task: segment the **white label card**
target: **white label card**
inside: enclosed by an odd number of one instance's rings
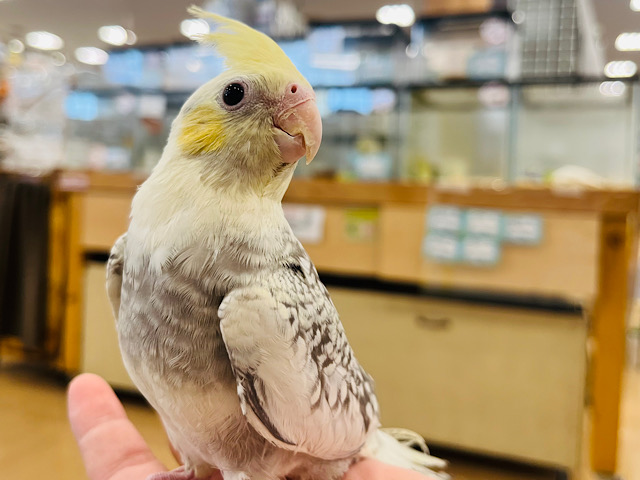
[[[457,207],[439,205],[429,208],[427,219],[428,230],[448,232],[457,232],[461,230],[462,226],[462,219],[463,215],[461,209]]]
[[[489,266],[496,265],[500,258],[500,254],[501,250],[499,242],[495,238],[487,237],[481,237],[469,236],[464,238],[462,245],[462,255],[464,262],[474,265],[485,265]]]
[[[505,216],[504,235],[504,241],[515,244],[532,245],[540,245],[543,235],[543,220],[540,215],[530,214],[512,214]]]
[[[457,262],[460,258],[460,242],[456,236],[439,233],[429,233],[425,238],[423,244],[423,254],[427,257],[437,261],[448,262]]]
[[[501,211],[485,209],[469,209],[466,213],[466,232],[470,234],[479,235],[485,235],[493,237],[499,237],[502,230],[502,216]]]
[[[283,209],[285,216],[295,235],[302,243],[313,244],[317,244],[323,241],[326,212],[325,207],[314,205],[290,204],[283,204]]]

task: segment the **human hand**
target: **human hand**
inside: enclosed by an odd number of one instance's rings
[[[141,435],[127,417],[124,408],[109,385],[101,377],[90,374],[82,374],[72,380],[68,390],[68,413],[72,429],[79,447],[88,476],[90,480],[145,480],[149,475],[167,470],[153,454]],[[372,459],[366,459],[357,463],[348,471],[343,480],[425,480],[425,477],[417,473],[389,466]],[[209,480],[223,480],[219,472]]]
[[[101,377],[90,374],[82,374],[72,380],[68,389],[68,414],[72,430],[78,444],[88,476],[90,480],[143,480],[152,474],[168,470],[153,454],[141,435],[127,417],[124,408],[109,385]]]

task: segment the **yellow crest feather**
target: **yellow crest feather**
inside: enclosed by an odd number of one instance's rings
[[[284,70],[290,69],[297,71],[296,67],[278,45],[271,38],[241,22],[212,13],[192,5],[187,11],[194,16],[213,21],[217,27],[215,31],[210,33],[200,35],[195,39],[201,43],[213,46],[225,60],[225,64],[228,68],[244,70],[254,68]]]

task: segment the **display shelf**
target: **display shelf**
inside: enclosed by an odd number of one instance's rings
[[[571,86],[595,84],[612,80],[607,77],[574,75],[572,76],[561,76],[535,77],[516,79],[508,79],[501,77],[478,79],[446,79],[435,81],[406,82],[402,83],[388,82],[370,82],[356,83],[349,85],[340,84],[330,85],[320,85],[314,86],[314,90],[367,88],[375,89],[379,88],[386,89],[427,89],[450,88],[474,88],[489,84],[497,84],[511,87],[544,85],[553,86]],[[189,89],[179,90],[160,87],[141,87],[122,85],[104,85],[99,87],[83,86],[71,86],[70,91],[91,92],[101,95],[111,95],[121,93],[144,94],[175,94],[190,95],[196,89]],[[630,77],[617,80],[627,84],[632,84],[640,80],[640,75],[636,74]]]
[[[524,182],[543,186],[554,182],[554,175],[565,166],[580,167],[574,181],[580,184],[585,171],[590,182],[595,178],[601,187],[631,187],[637,183],[637,166],[633,159],[637,151],[638,107],[639,88],[635,80],[619,81],[620,95],[615,97],[602,94],[603,79],[585,78],[534,79],[515,82],[501,81],[469,81],[396,85],[385,83],[354,87],[341,86],[316,88],[325,127],[324,143],[311,167],[298,169],[295,176],[310,178],[316,176],[346,178],[357,180],[473,183],[478,179],[503,181],[512,185]],[[157,158],[145,152],[145,148],[157,152],[168,132],[170,123],[191,91],[170,92],[162,89],[139,89],[131,87],[96,90],[100,100],[96,122],[70,120],[69,166],[82,166],[83,159],[91,155],[105,156],[101,161],[107,168],[124,167],[150,169]],[[133,113],[125,118],[115,112],[118,99],[123,94],[132,95],[134,104],[147,95],[161,95],[167,97],[167,108],[160,132],[151,133],[142,114]],[[122,130],[121,123],[132,119],[136,125]],[[604,163],[596,161],[606,154],[613,157],[612,161]],[[558,100],[554,102],[541,100],[542,93]],[[384,101],[374,92],[389,91]],[[93,90],[79,89],[78,93],[89,93]],[[548,138],[546,142],[536,141],[541,137]]]
[[[471,79],[448,79],[440,81],[410,82],[405,83],[385,82],[371,82],[355,83],[351,85],[316,85],[313,90],[321,91],[332,89],[345,90],[357,88],[403,90],[436,89],[477,88],[487,85],[500,85],[508,87],[541,86],[576,86],[602,83],[612,79],[605,77],[581,76],[572,76],[534,77],[511,80],[500,77],[475,80]],[[137,95],[151,94],[185,96],[191,95],[196,89],[177,90],[173,89],[148,87],[138,87],[122,85],[109,85],[98,87],[79,86],[73,87],[69,91],[93,93],[100,96],[111,96],[126,93]],[[632,85],[640,80],[640,76],[637,74],[633,76],[618,80],[625,84]]]
[[[406,203],[422,205],[428,203],[442,203],[474,207],[501,207],[515,209],[524,209],[574,211],[580,212],[591,211],[606,214],[626,214],[637,211],[640,207],[640,192],[633,190],[551,189],[543,187],[517,187],[501,186],[496,189],[463,185],[457,186],[430,186],[407,182],[342,182],[325,179],[293,179],[285,195],[285,201],[310,203],[314,202],[369,205],[380,205],[386,203]],[[92,189],[121,190],[134,193],[139,185],[147,178],[147,174],[132,172],[113,172],[82,170],[68,170],[58,172],[56,181],[59,189],[71,191],[83,191]]]
[[[478,187],[442,188],[403,183],[343,183],[326,180],[293,180],[284,202],[321,206],[328,211],[323,242],[305,245],[321,274],[357,278],[414,289],[416,299],[447,300],[452,306],[475,301],[473,311],[495,308],[500,299],[510,299],[512,307],[526,310],[550,328],[556,314],[587,315],[590,319],[592,342],[598,347],[593,351],[592,377],[593,381],[592,466],[599,471],[615,471],[618,432],[619,402],[624,358],[625,325],[629,291],[628,284],[635,268],[636,235],[640,208],[640,193],[633,191],[555,191],[547,189],[518,188],[490,189]],[[83,308],[83,273],[87,254],[105,254],[127,225],[130,201],[144,176],[75,171],[57,173],[56,213],[69,224],[67,233],[54,237],[53,251],[63,251],[67,265],[51,273],[63,294],[60,299],[63,350],[58,365],[68,373],[80,369]],[[442,266],[426,260],[421,253],[427,208],[436,204],[534,212],[548,222],[547,241],[537,247],[513,247],[502,263],[491,269],[482,269],[465,266]],[[354,238],[346,233],[354,208],[377,212],[372,218],[376,225],[373,236]],[[441,440],[473,449],[474,439],[447,438],[443,429]],[[559,459],[542,448],[536,461]],[[491,450],[494,454],[511,450],[498,441]],[[580,358],[574,361],[584,361],[584,342],[579,341]],[[459,326],[471,325],[464,314]],[[549,309],[554,303],[568,308]],[[561,460],[566,467],[571,453]]]

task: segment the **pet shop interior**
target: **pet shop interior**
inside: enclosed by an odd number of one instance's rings
[[[322,124],[322,143],[312,164],[299,161],[282,202],[285,217],[325,283],[357,360],[374,379],[382,426],[408,428],[424,437],[432,455],[448,461],[437,477],[463,480],[640,479],[640,287],[637,276],[640,199],[640,0],[375,0],[195,0],[201,9],[241,21],[273,38],[313,88]],[[121,356],[114,317],[105,284],[109,251],[128,227],[132,198],[160,160],[173,122],[192,92],[228,68],[214,47],[195,40],[217,29],[216,21],[187,13],[192,1],[0,0],[0,477],[10,479],[142,479],[146,476],[113,476],[84,463],[66,413],[69,380],[83,373],[97,374],[114,389],[129,418],[161,463],[170,469],[179,467],[160,419],[128,375]],[[126,442],[125,436],[103,448],[103,459]]]

